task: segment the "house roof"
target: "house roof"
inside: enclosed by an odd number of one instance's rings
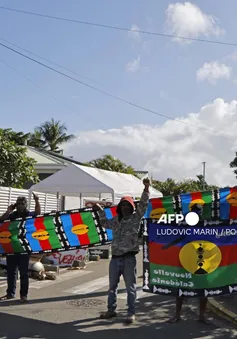
[[[84,165],[84,163],[77,161],[72,158],[50,151],[39,150],[39,149],[30,146],[26,146],[27,150],[27,156],[34,159],[36,162],[36,168],[39,169],[46,168],[48,169],[52,167],[52,169],[60,169],[64,166],[70,165],[71,164]],[[148,174],[148,171],[136,170],[135,172],[141,179]]]
[[[34,159],[37,163],[37,165],[68,165],[73,163],[81,165],[83,165],[82,163],[75,160],[71,158],[60,155],[51,151],[42,151],[30,146],[27,146],[27,156],[28,156]]]

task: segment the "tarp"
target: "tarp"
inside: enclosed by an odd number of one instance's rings
[[[30,191],[42,192],[46,193],[57,194],[65,196],[96,196],[102,193],[108,193],[112,195],[114,201],[121,198],[122,196],[129,195],[135,198],[140,197],[144,188],[144,186],[141,180],[130,174],[126,174],[104,170],[73,164],[66,167],[31,187]],[[150,198],[162,197],[162,193],[151,187],[150,190]]]

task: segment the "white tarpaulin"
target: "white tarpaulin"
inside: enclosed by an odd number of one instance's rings
[[[29,191],[43,192],[53,194],[58,194],[63,196],[90,197],[100,196],[103,193],[111,194],[112,201],[115,202],[123,196],[128,195],[137,198],[141,196],[144,186],[141,180],[130,174],[126,174],[103,170],[75,164],[72,164],[59,171],[31,187]],[[150,190],[150,198],[162,197],[162,193],[151,187]]]

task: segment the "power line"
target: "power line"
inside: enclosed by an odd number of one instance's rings
[[[73,77],[55,69],[41,62],[22,53],[2,43],[0,43],[0,47],[1,46],[21,56],[50,70],[65,77],[83,85],[87,87],[105,95],[113,98],[129,105],[140,109],[153,114],[164,117],[170,120],[176,121],[180,123],[200,129],[208,131],[214,133],[219,134],[219,132],[203,127],[198,126],[194,125],[184,122],[172,117],[159,113],[155,111],[139,105],[132,102],[119,97],[102,90],[95,87],[77,79]]]
[[[88,77],[82,75],[76,72],[75,71],[68,68],[50,60],[37,54],[30,51],[21,47],[20,46],[9,41],[0,37],[0,41],[1,40],[13,46],[18,48],[19,49],[37,57],[48,62],[49,63],[54,65],[65,70],[69,71],[69,72],[78,76],[85,79],[97,84],[101,85],[103,85],[98,82]]]
[[[56,101],[60,102],[62,104],[70,110],[74,112],[74,113],[78,113],[79,112],[69,106],[63,101],[59,99],[55,96],[37,84],[20,72],[15,68],[7,63],[1,59],[0,58],[0,62],[18,74],[34,86],[47,94]]]
[[[232,46],[237,46],[237,43],[232,43],[220,41],[209,40],[196,38],[186,37],[170,34],[161,33],[142,30],[135,30],[123,27],[109,25],[90,22],[66,18],[55,16],[26,11],[0,6],[0,9],[11,11],[18,13],[36,16],[51,19],[69,22],[79,24],[93,26],[97,27],[110,29],[130,32],[143,34],[156,36],[172,38],[178,38],[178,39],[194,41],[208,43],[223,45]]]

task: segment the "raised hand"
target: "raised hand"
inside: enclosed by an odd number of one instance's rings
[[[14,212],[13,211],[15,208],[15,204],[12,204],[8,207],[7,212],[8,213]]]
[[[35,202],[39,200],[39,198],[36,194],[32,192],[33,197],[35,201]]]
[[[144,180],[143,178],[143,183],[145,187],[145,188],[149,188],[150,184],[150,179],[149,178],[145,178]]]

